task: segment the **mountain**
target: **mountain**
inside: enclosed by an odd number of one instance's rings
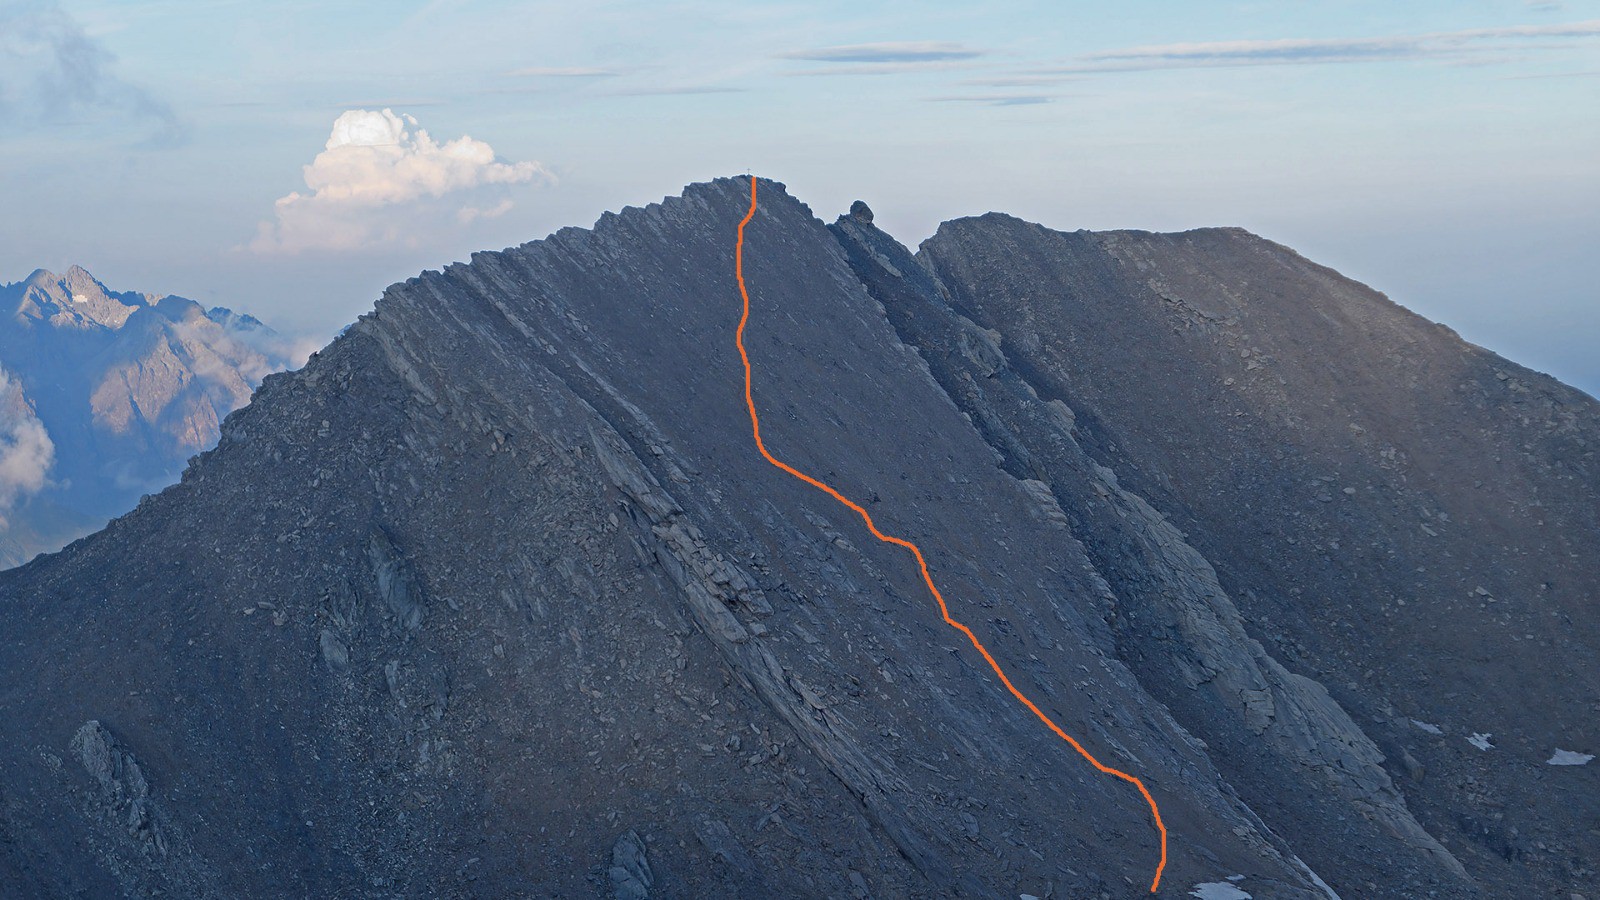
[[[1063,233],[995,215],[948,223],[914,254],[877,228],[865,203],[827,226],[776,182],[759,180],[759,206],[741,229],[755,182],[729,178],[403,283],[299,371],[271,376],[175,484],[66,550],[0,575],[0,875],[21,896],[1148,897],[1163,838],[1136,786],[1099,770],[1041,719],[1150,791],[1167,837],[1158,895],[1268,898],[1549,896],[1595,888],[1596,765],[1564,765],[1596,751],[1595,527],[1595,401],[1480,349],[1281,247],[1240,231]],[[857,503],[883,534],[916,545],[962,633],[947,624],[907,548],[873,538],[856,511],[762,459],[745,405],[735,244],[751,301],[743,336],[766,450]]]
[[[0,566],[16,566],[40,552],[55,550],[132,507],[139,497],[174,481],[188,457],[215,444],[223,417],[246,402],[263,375],[296,365],[294,348],[259,320],[218,307],[208,311],[186,298],[111,291],[76,265],[61,276],[39,269],[22,282],[0,286],[0,373],[0,441],[5,441],[0,472]]]

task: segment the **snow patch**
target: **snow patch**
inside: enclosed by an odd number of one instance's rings
[[[1417,728],[1432,735],[1443,735],[1442,729],[1437,725],[1413,718],[1409,721]]]
[[[1491,743],[1492,733],[1475,733],[1467,738],[1467,742],[1481,751],[1487,751],[1493,749],[1495,746]]]
[[[1587,764],[1596,757],[1592,754],[1588,754],[1567,750],[1557,749],[1547,763],[1548,765],[1561,766],[1579,766]]]
[[[1227,882],[1197,883],[1189,893],[1190,896],[1206,900],[1252,900],[1252,895]]]
[[[1342,900],[1342,898],[1322,879],[1313,871],[1300,862],[1299,864],[1317,887],[1324,891],[1325,895],[1331,900]]]
[[[89,302],[90,298],[84,295],[74,293],[71,297],[73,304],[85,304]]]

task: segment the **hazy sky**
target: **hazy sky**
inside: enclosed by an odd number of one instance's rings
[[[945,219],[998,208],[1061,229],[1241,225],[1366,282],[1472,340],[1600,394],[1600,295],[1595,272],[1600,214],[1600,1],[1164,2],[592,2],[0,2],[0,283],[81,263],[114,288],[178,294],[246,310],[284,329],[329,333],[369,308],[386,284],[487,248],[501,248],[679,191],[685,183],[751,170],[780,180],[829,221],[858,196],[873,205],[879,225],[914,245]]]

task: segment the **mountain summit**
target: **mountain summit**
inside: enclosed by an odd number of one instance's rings
[[[729,178],[403,283],[298,372],[270,376],[176,484],[71,548],[0,576],[0,879],[23,896],[1131,897],[1145,895],[1160,846],[1147,806],[1131,785],[1099,773],[1009,695],[976,649],[945,623],[906,551],[872,538],[854,511],[765,462],[753,443],[735,334],[741,318],[733,255],[752,184]],[[1024,694],[1107,765],[1136,772],[1158,803],[1171,841],[1160,896],[1468,898],[1594,889],[1595,766],[1545,764],[1595,752],[1600,640],[1587,599],[1600,587],[1595,401],[1480,349],[1282,247],[1241,231],[1062,233],[995,214],[946,224],[915,255],[876,227],[864,202],[830,226],[764,179],[742,246],[753,398],[769,450],[860,503],[884,532],[915,542],[950,606]]]
[[[14,318],[47,323],[57,328],[92,329],[97,328],[118,329],[134,311],[149,304],[144,294],[112,293],[86,270],[74,264],[62,277],[39,268],[23,282],[5,288],[18,296],[13,314]]]

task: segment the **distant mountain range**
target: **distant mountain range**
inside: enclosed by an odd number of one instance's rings
[[[112,291],[77,265],[61,275],[40,269],[21,282],[0,286],[0,469],[0,567],[14,566],[92,531],[133,506],[139,497],[176,480],[187,458],[216,444],[222,418],[246,402],[263,376],[301,362],[290,342],[256,319],[221,307],[206,309],[188,298]]]

